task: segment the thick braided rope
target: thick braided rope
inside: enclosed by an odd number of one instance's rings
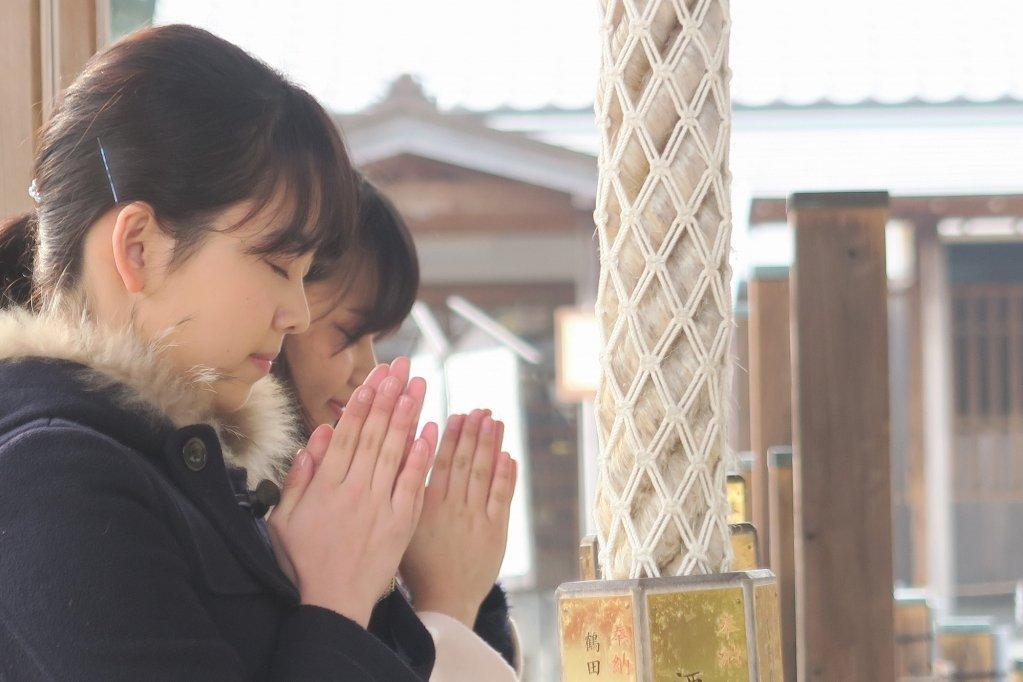
[[[604,34],[596,113],[601,135],[596,223],[599,237],[601,268],[596,310],[604,341],[596,409],[601,448],[595,509],[604,579],[711,573],[727,570],[731,557],[726,499],[729,354],[732,329],[729,256],[731,227],[728,166],[730,115],[727,57],[729,25],[728,0],[602,0]]]

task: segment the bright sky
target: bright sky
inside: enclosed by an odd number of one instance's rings
[[[357,110],[377,99],[395,76],[405,72],[415,73],[443,107],[460,105],[479,110],[508,104],[520,107],[588,105],[592,101],[598,65],[598,0],[158,0],[156,21],[163,23],[179,21],[203,26],[239,44],[291,75],[334,110]],[[733,97],[742,102],[761,103],[779,98],[801,103],[824,97],[840,101],[856,101],[868,97],[895,101],[915,96],[938,100],[961,96],[982,100],[1008,95],[1023,99],[1023,2],[1015,0],[883,0],[732,0],[733,31],[732,42]]]

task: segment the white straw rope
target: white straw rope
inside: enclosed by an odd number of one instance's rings
[[[595,115],[601,135],[596,223],[599,237],[601,269],[596,311],[604,341],[596,410],[601,449],[595,510],[603,577],[611,579],[726,571],[731,557],[725,488],[728,458],[726,432],[732,323],[729,260],[731,226],[728,165],[730,118],[727,57],[729,26],[728,0],[602,0],[604,38]]]

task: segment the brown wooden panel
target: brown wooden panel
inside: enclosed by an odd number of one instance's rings
[[[35,132],[41,124],[40,33],[39,0],[12,0],[4,3],[0,32],[0,61],[4,66],[3,76],[0,80],[0,168],[0,218],[27,210],[33,205],[26,192],[31,180]]]
[[[956,284],[952,291],[952,331],[955,348],[957,409],[955,426],[957,446],[954,453],[954,485],[955,501],[964,503],[1023,502],[1023,350],[1023,285],[1016,283]]]
[[[788,272],[773,270],[755,272],[748,285],[749,307],[750,427],[750,443],[754,458],[751,484],[753,503],[753,522],[760,534],[763,564],[771,555],[772,534],[768,506],[767,450],[773,446],[790,445],[792,440],[791,385],[789,313],[790,301]]]
[[[795,264],[792,277],[793,323],[792,349],[795,458],[796,578],[799,678],[806,680],[893,680],[894,674],[891,531],[891,477],[889,453],[889,406],[885,229],[888,202],[887,193],[860,194],[794,195],[789,207],[795,238]]]
[[[3,14],[0,23],[0,62],[6,67],[0,84],[0,145],[0,217],[28,210],[33,206],[26,191],[32,178],[32,169],[37,133],[50,114],[61,90],[69,84],[97,49],[97,12],[109,0],[12,0],[3,4]]]
[[[412,233],[457,233],[522,231],[526,232],[575,231],[585,224],[593,225],[590,212],[576,209],[569,194],[409,154],[403,154],[365,165],[362,170],[393,200],[408,222]]]

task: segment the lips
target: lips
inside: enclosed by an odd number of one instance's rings
[[[277,356],[277,352],[270,354],[253,354],[249,356],[251,361],[258,370],[265,374],[269,374],[272,368],[273,363]]]
[[[336,419],[340,419],[344,412],[346,403],[335,399],[331,399],[327,401],[327,404]]]

